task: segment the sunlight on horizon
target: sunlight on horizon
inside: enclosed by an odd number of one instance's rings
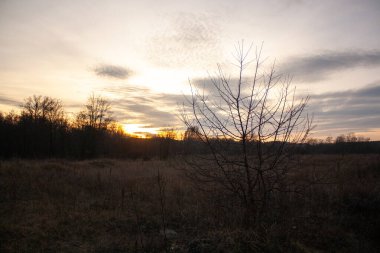
[[[124,131],[126,134],[141,138],[148,138],[152,136],[153,135],[157,135],[159,131],[159,129],[157,128],[148,127],[147,125],[143,124],[122,124],[122,127]]]

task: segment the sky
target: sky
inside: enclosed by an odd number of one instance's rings
[[[380,141],[380,0],[265,0],[194,0],[190,1],[116,0],[105,1],[89,0],[0,0],[0,112],[18,111],[24,99],[35,94],[61,99],[67,112],[74,117],[92,93],[103,96],[111,101],[114,118],[130,131],[139,132],[151,132],[164,127],[184,128],[178,116],[179,105],[185,101],[184,96],[189,94],[189,82],[196,84],[206,84],[210,74],[215,72],[219,63],[233,76],[236,71],[231,64],[234,48],[239,41],[260,46],[263,42],[263,54],[268,62],[276,61],[277,71],[293,77],[292,84],[297,87],[298,96],[311,96],[307,112],[314,115],[315,128],[313,134],[316,139],[353,132]]]

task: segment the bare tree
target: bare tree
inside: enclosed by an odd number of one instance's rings
[[[26,116],[30,117],[35,120],[40,119],[46,120],[51,123],[58,123],[64,121],[64,112],[62,104],[60,100],[45,96],[40,96],[34,95],[34,96],[26,98],[24,103],[21,105],[22,109],[22,114]]]
[[[198,127],[194,126],[188,126],[186,131],[185,131],[183,139],[185,140],[183,141],[191,141],[198,140],[199,131]]]
[[[197,139],[202,141],[208,147],[210,154],[191,160],[187,173],[193,180],[203,185],[210,185],[229,192],[239,199],[244,211],[244,217],[243,221],[246,226],[253,226],[267,209],[267,202],[275,191],[286,190],[284,184],[290,168],[289,163],[295,144],[305,142],[312,125],[312,120],[304,113],[309,97],[299,99],[295,95],[295,90],[291,86],[291,77],[276,74],[275,63],[266,71],[261,58],[262,46],[256,49],[255,56],[252,61],[248,61],[252,46],[245,50],[244,43],[239,43],[234,55],[238,72],[236,79],[227,76],[219,64],[218,71],[215,77],[211,76],[211,92],[200,90],[190,82],[191,92],[191,98],[184,107],[181,116],[188,129],[196,129],[196,131],[191,131],[191,135],[197,134]],[[251,67],[252,73],[247,73]]]
[[[58,148],[56,144],[58,132],[66,127],[67,127],[67,121],[64,110],[62,104],[60,100],[45,96],[41,96],[33,95],[33,96],[26,98],[24,102],[21,106],[22,110],[22,118],[28,122],[26,129],[34,130],[33,138],[40,139],[39,142],[35,142],[34,145],[37,145],[31,150],[36,151],[37,147],[41,147],[43,142],[43,136],[47,136],[48,142],[48,149],[51,156],[55,154],[57,148]]]
[[[77,124],[82,127],[90,127],[96,129],[106,129],[112,121],[111,112],[111,106],[109,102],[104,98],[100,96],[95,96],[93,93],[88,99],[86,106],[85,104],[85,109],[80,112],[77,116]]]

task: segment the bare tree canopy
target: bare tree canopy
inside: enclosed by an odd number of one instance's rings
[[[249,224],[265,211],[266,203],[271,193],[280,189],[289,170],[288,161],[295,143],[301,143],[305,141],[311,128],[312,120],[304,113],[309,97],[298,99],[295,94],[295,88],[291,88],[291,78],[277,74],[274,62],[268,72],[264,67],[261,54],[263,46],[256,48],[253,61],[249,59],[253,47],[244,48],[244,43],[239,43],[236,48],[234,56],[237,69],[237,78],[232,78],[226,75],[219,64],[216,78],[211,76],[212,93],[205,90],[200,90],[190,82],[192,94],[182,113],[182,118],[188,129],[198,129],[194,132],[213,154],[190,162],[191,168],[188,172],[189,176],[198,182],[211,183],[229,191],[239,198],[246,211],[244,223]]]
[[[56,123],[63,120],[64,116],[64,112],[62,104],[60,100],[45,96],[39,96],[35,95],[25,99],[25,102],[21,105],[22,109],[22,115],[30,117],[35,120],[39,119],[43,119],[48,121],[51,123]]]
[[[106,129],[112,121],[111,112],[111,105],[109,101],[104,98],[100,96],[96,96],[93,94],[89,97],[84,109],[77,115],[77,124],[80,126],[85,127],[83,126],[91,127],[95,129]]]

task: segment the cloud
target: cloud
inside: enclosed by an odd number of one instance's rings
[[[212,76],[214,77],[204,78],[199,78],[191,80],[191,83],[195,89],[196,88],[200,93],[206,92],[204,93],[209,94],[217,95],[218,93],[218,87],[223,87],[221,80],[219,76]],[[249,77],[243,78],[242,83],[243,83],[242,90],[243,93],[248,94],[248,92],[250,92],[251,85],[248,84],[252,82],[253,78],[254,77],[247,76]],[[239,80],[238,78],[231,78],[231,77],[228,79],[229,87],[233,92],[237,92]]]
[[[377,99],[380,95],[380,83],[375,82],[375,83],[370,84],[360,89],[353,90],[349,90],[338,92],[328,92],[312,96],[315,98],[320,99],[341,99],[343,98],[344,100],[356,98],[354,99],[360,99],[366,101],[373,98],[374,97]]]
[[[312,82],[322,80],[332,73],[348,69],[360,67],[375,67],[380,66],[380,51],[349,51],[347,52],[327,52],[320,54],[308,56],[295,57],[284,63],[280,68],[282,72],[293,75],[296,78],[302,81]]]
[[[94,71],[96,75],[103,77],[121,79],[125,79],[130,76],[131,72],[131,71],[125,68],[120,66],[103,64],[94,68],[93,71]]]
[[[378,85],[374,84],[366,87],[360,90],[356,91],[356,95],[362,97],[374,97],[378,99],[380,96],[380,85]]]
[[[355,90],[349,90],[338,92],[329,92],[311,96],[311,100],[309,106],[309,112],[314,113],[317,126],[317,131],[330,132],[337,131],[334,129],[345,129],[346,132],[367,131],[372,128],[377,128],[380,124],[380,100],[378,99],[380,95],[380,81]]]
[[[170,125],[178,125],[178,120],[174,112],[157,109],[158,105],[155,105],[155,103],[149,104],[138,104],[132,99],[121,99],[117,101],[113,101],[113,106],[117,109],[114,114],[117,117],[118,121],[124,121],[136,123],[145,124],[154,127],[162,127]]]
[[[279,4],[288,8],[292,8],[291,7],[300,5],[305,4],[306,1],[304,0],[279,0],[277,4]]]
[[[204,62],[209,60],[211,55],[215,55],[219,48],[219,39],[220,27],[215,16],[204,13],[179,13],[178,15],[170,16],[169,25],[165,30],[159,30],[148,43],[148,49],[149,57],[156,63],[165,66],[172,67],[185,66],[191,63],[198,62]]]
[[[10,98],[0,95],[0,104],[3,104],[13,106],[17,106],[17,107],[21,105],[21,103],[20,102]]]
[[[217,94],[217,92],[218,92],[214,82],[211,78],[197,78],[190,81],[193,87],[201,93],[206,92],[204,93],[211,94]]]
[[[177,127],[182,124],[178,117],[178,105],[185,101],[185,97],[180,94],[168,94],[152,92],[150,89],[130,86],[114,86],[105,90],[108,92],[117,94],[120,98],[112,100],[112,106],[115,118],[121,122],[139,123],[153,127]]]

